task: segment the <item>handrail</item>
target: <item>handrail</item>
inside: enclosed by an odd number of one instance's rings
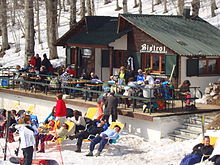
[[[151,96],[152,90],[156,90],[154,89],[161,90],[173,89],[171,90],[181,89],[179,88],[165,88],[159,87],[153,88],[149,88],[130,86],[126,85],[114,84],[106,82],[98,82],[98,84],[102,84],[104,85],[106,84],[110,86],[113,85],[117,87],[123,88],[125,87],[138,88],[143,90],[147,90],[146,89],[150,91],[150,97],[148,98],[141,97],[135,96],[128,96],[120,94],[115,94],[117,97],[124,98],[132,99],[134,103],[134,99],[135,100],[143,101],[147,101],[151,103],[157,101],[164,101],[183,100],[193,100],[198,99],[194,96],[193,98],[174,98],[174,92],[170,93],[172,94],[171,98],[154,98]],[[38,85],[41,85],[49,87],[51,84],[46,83],[42,82],[39,82],[31,80],[15,79],[15,77],[16,73],[23,74],[33,75],[49,77],[50,78],[58,78],[59,80],[60,76],[58,75],[59,76],[48,74],[40,74],[24,72],[13,71],[9,73],[13,73],[13,78],[7,77],[9,78],[4,78],[12,82],[12,87],[14,90],[14,82],[21,82],[30,83]],[[104,91],[94,90],[82,88],[66,86],[61,86],[61,89],[67,89],[80,91],[84,92],[95,93],[99,94],[104,93]],[[77,81],[84,81],[93,82],[95,81],[81,79],[77,78],[70,78],[70,80]],[[190,89],[194,89],[195,91],[200,87],[190,87]],[[134,104],[133,105],[133,112],[134,110]]]

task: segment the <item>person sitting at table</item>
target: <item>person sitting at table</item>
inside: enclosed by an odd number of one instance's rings
[[[94,90],[99,90],[101,86],[96,85],[99,84],[103,83],[101,82],[103,81],[99,80],[98,76],[93,72],[90,73],[90,79],[89,77],[90,81],[90,82],[91,83],[87,84],[87,89]],[[93,93],[91,92],[87,92],[86,90],[85,95],[85,99],[91,101],[92,101]]]
[[[76,77],[76,73],[75,66],[71,65],[73,66],[68,66],[67,71],[68,74],[73,77]]]
[[[67,71],[69,69],[66,69],[64,73],[60,76],[61,86],[62,87],[69,86],[69,82],[68,84],[66,81],[70,81],[71,79],[71,78]],[[65,88],[64,89],[64,93],[68,94],[69,93],[69,89]]]
[[[142,84],[144,81],[144,75],[142,69],[138,69],[138,74],[136,80],[138,84]]]
[[[41,64],[41,57],[40,59],[39,54],[36,54],[35,57],[36,62],[36,66],[37,70],[40,70]]]

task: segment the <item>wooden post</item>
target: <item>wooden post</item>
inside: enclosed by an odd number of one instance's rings
[[[109,50],[109,71],[110,75],[109,76],[113,75],[113,47],[110,47]]]

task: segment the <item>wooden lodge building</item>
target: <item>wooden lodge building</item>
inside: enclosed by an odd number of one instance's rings
[[[185,16],[150,15],[130,14],[122,14],[117,17],[101,16],[87,16],[80,21],[59,39],[57,40],[56,45],[66,47],[66,65],[75,64],[78,74],[84,71],[89,72],[93,71],[103,80],[108,80],[110,75],[114,74],[117,69],[123,65],[127,66],[127,58],[132,59],[135,72],[139,69],[152,68],[152,74],[159,76],[170,76],[174,67],[174,81],[178,84],[187,79],[191,82],[192,86],[200,86],[202,92],[209,82],[217,82],[220,78],[220,30],[210,24],[199,17],[195,18],[191,18],[187,12]]]

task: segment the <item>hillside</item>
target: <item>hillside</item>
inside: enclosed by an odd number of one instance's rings
[[[5,67],[14,66],[18,64],[23,66],[24,44],[25,43],[23,31],[24,11],[20,10],[16,11],[16,21],[16,25],[12,26],[9,20],[8,27],[9,37],[9,41],[11,49],[7,50],[3,58],[2,59],[0,55],[0,65]],[[46,35],[46,15],[45,6],[41,0],[40,15],[41,34],[42,42],[41,44],[38,43],[37,34],[35,36],[35,53],[39,53],[41,57],[43,53],[49,53],[48,49]],[[201,2],[201,6],[199,16],[212,24],[220,29],[220,9],[216,9],[216,17],[211,18],[210,0],[205,0]],[[95,0],[96,15],[116,16],[123,11],[115,11],[116,1],[110,1],[110,3],[103,5],[104,1]],[[163,14],[163,4],[155,5],[154,8],[154,12],[152,12],[152,0],[143,0],[142,4],[142,8],[143,14],[154,14],[158,15]],[[62,10],[61,14],[59,30],[59,37],[63,35],[69,28],[69,12]],[[58,65],[65,64],[65,51],[62,47],[58,47],[58,53],[59,59],[53,60],[51,61],[55,68]],[[177,0],[168,0],[168,6],[167,4],[168,11],[167,15],[177,15]],[[133,8],[134,4],[134,0],[128,0],[128,12],[133,13],[138,13],[138,8]],[[191,0],[185,0],[185,6],[190,6]],[[79,14],[79,0],[76,6]],[[216,1],[218,7],[220,7],[220,0]],[[122,0],[119,0],[119,6],[122,7]],[[35,24],[35,30],[37,31],[38,26]],[[66,4],[66,9],[70,8]],[[0,46],[1,44],[1,35],[0,37]]]

